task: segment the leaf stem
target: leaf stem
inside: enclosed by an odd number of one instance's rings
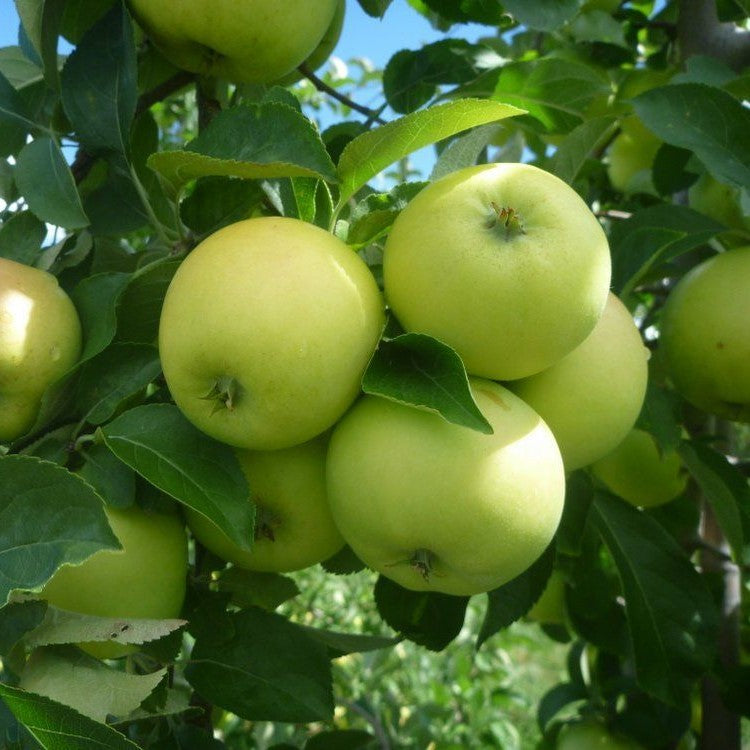
[[[149,197],[133,165],[130,162],[128,165],[131,178],[151,224],[162,242],[167,247],[171,247],[173,239],[169,237],[167,228],[161,222],[156,215],[150,202]]]

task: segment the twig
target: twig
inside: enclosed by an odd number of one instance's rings
[[[392,747],[387,733],[380,719],[377,715],[371,713],[353,701],[346,701],[345,704],[348,709],[358,714],[367,721],[372,728],[374,732],[382,750],[391,750]]]
[[[359,104],[329,85],[319,78],[307,64],[303,63],[297,69],[314,85],[316,89],[330,96],[346,106],[364,115],[369,119],[380,124],[385,124],[385,122],[380,116],[381,110],[377,111],[363,105]]]

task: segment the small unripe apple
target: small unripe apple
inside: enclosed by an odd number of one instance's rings
[[[566,725],[559,733],[555,750],[644,750],[642,746],[631,738],[613,734],[600,722],[591,719]]]
[[[37,417],[44,391],[77,362],[81,350],[81,326],[76,310],[68,296],[59,286],[56,278],[47,272],[0,257],[0,443],[15,440],[31,429]]]
[[[327,440],[320,438],[302,445],[275,451],[235,451],[252,492],[249,499],[256,503],[255,541],[251,551],[243,550],[203,515],[191,510],[187,511],[188,524],[195,537],[207,548],[222,559],[246,569],[268,572],[284,572],[303,569],[327,559],[343,547],[344,542],[332,519],[327,500],[325,481],[325,469]]]
[[[551,541],[560,519],[564,499],[565,481],[559,450],[548,427],[531,408],[499,384],[472,377],[471,386],[476,403],[495,431],[491,436],[445,421],[438,414],[375,396],[363,396],[336,426],[330,441],[327,466],[328,497],[333,518],[345,540],[364,563],[404,587],[420,591],[435,591],[457,595],[470,595],[492,590],[525,571],[539,556]]]
[[[565,578],[558,570],[553,571],[541,596],[526,615],[526,619],[543,624],[565,625]]]
[[[669,377],[677,390],[695,406],[709,413],[734,421],[750,422],[750,285],[750,245],[717,254],[690,270],[675,286],[670,293],[662,313],[659,339]]]
[[[654,192],[651,176],[651,172],[656,154],[662,144],[661,140],[649,130],[645,126],[636,116],[631,116],[622,122],[621,131],[611,143],[607,153],[607,171],[612,187],[623,193],[646,192]]]
[[[568,472],[588,465],[610,452],[622,441],[633,426],[640,412],[645,395],[648,376],[647,364],[649,353],[629,311],[615,295],[610,293],[603,315],[588,338],[568,355],[548,369],[534,376],[509,383],[508,387],[536,410],[548,424],[556,438]]]
[[[687,484],[688,474],[677,452],[673,450],[661,452],[653,436],[641,429],[633,429],[619,445],[610,453],[592,464],[591,472],[604,483],[608,489],[634,506],[643,507],[655,507],[673,500],[683,492]]]

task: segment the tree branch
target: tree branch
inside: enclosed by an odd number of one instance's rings
[[[715,0],[679,0],[679,16],[677,24],[677,35],[681,58],[683,62],[693,55],[708,55],[719,59],[735,70],[739,70],[750,64],[750,32],[739,28],[735,24],[721,22],[718,17]]]

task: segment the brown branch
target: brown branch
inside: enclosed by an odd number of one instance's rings
[[[364,115],[369,119],[380,124],[386,123],[380,116],[378,111],[359,104],[329,85],[319,78],[307,64],[303,63],[297,69],[314,85],[316,89],[330,96],[346,106]]]
[[[750,63],[750,32],[739,28],[733,23],[727,23],[719,21],[715,0],[679,0],[679,15],[677,25],[677,38],[683,63],[692,55],[707,55],[719,59],[735,70],[739,71]]]

